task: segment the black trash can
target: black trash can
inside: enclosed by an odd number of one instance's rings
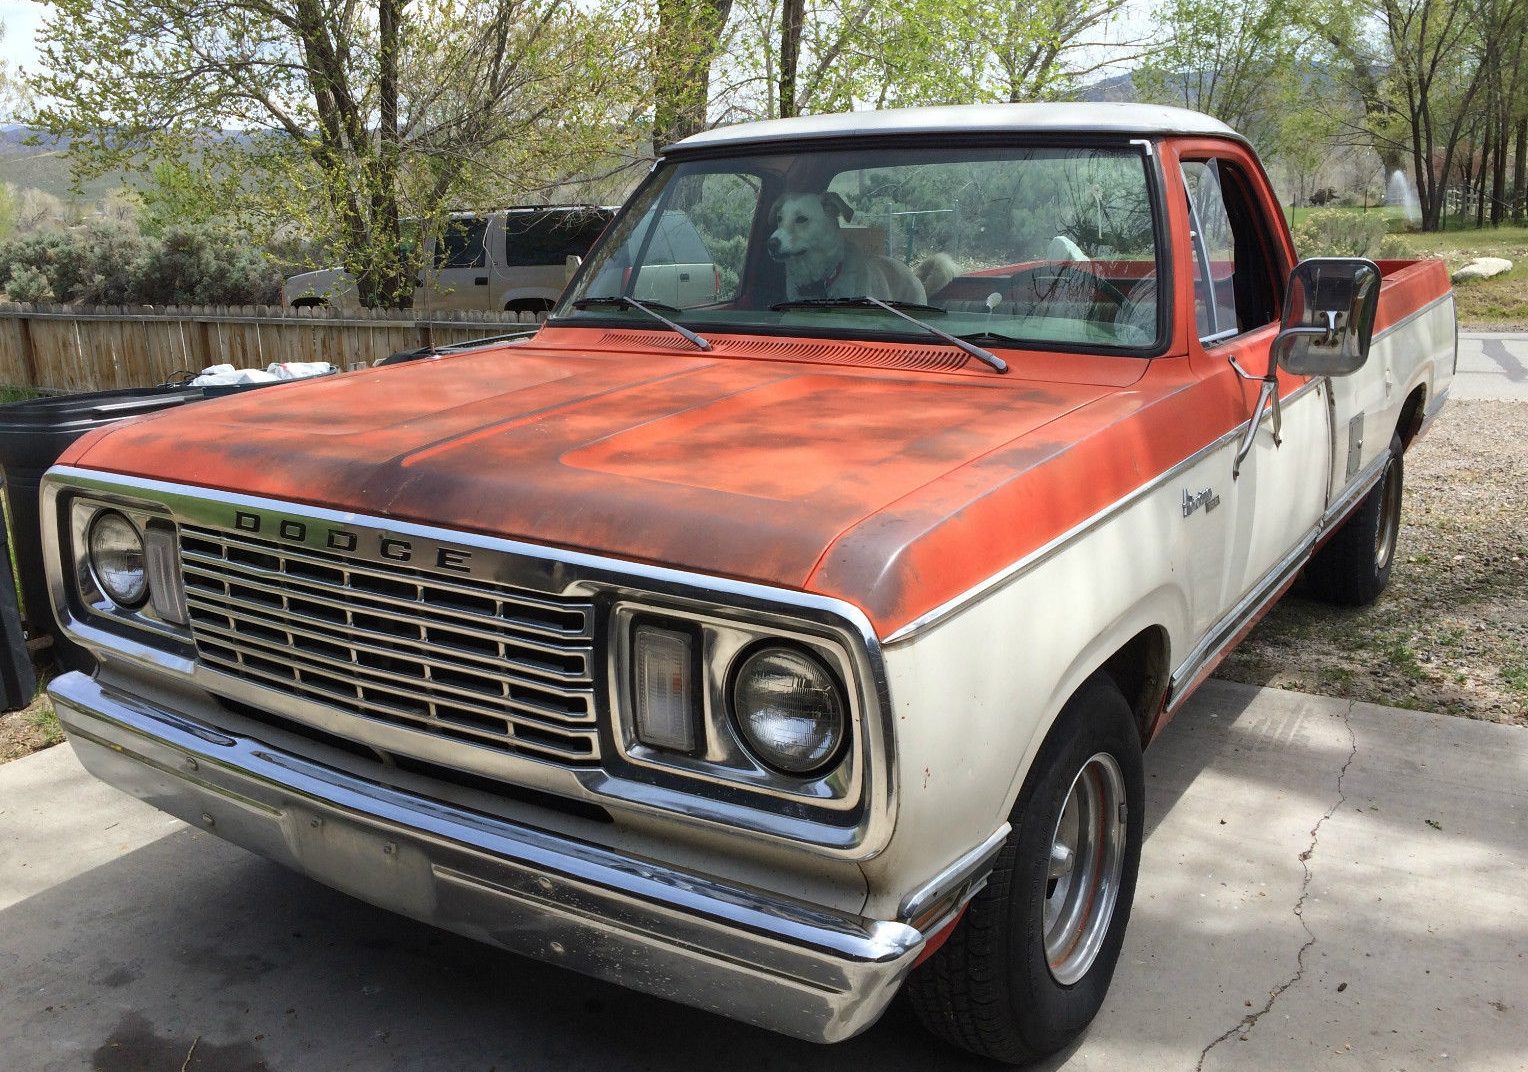
[[[94,666],[88,652],[61,636],[51,609],[43,563],[40,524],[39,483],[44,473],[72,442],[89,431],[114,422],[203,399],[209,392],[194,387],[155,387],[50,397],[0,406],[0,475],[3,479],[10,523],[12,544],[28,633],[32,637],[47,635],[53,637],[52,656],[63,668],[90,670]]]
[[[25,639],[4,527],[0,525],[0,711],[22,710],[32,702],[36,691],[36,681]]]

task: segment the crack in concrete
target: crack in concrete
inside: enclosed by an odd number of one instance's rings
[[[1311,828],[1309,846],[1298,855],[1304,872],[1299,896],[1292,910],[1307,936],[1297,953],[1295,973],[1270,991],[1267,1001],[1261,1008],[1249,1013],[1229,1029],[1206,1045],[1200,1054],[1194,1072],[1202,1072],[1207,1057],[1213,1049],[1233,1036],[1238,1036],[1243,1041],[1264,1015],[1270,1012],[1280,996],[1304,978],[1306,954],[1318,940],[1303,915],[1312,877],[1311,858],[1317,847],[1321,828],[1347,800],[1343,784],[1349,768],[1357,754],[1357,743],[1351,720],[1354,702],[1349,700],[1342,716],[1350,739],[1350,753],[1336,775],[1337,799]]]

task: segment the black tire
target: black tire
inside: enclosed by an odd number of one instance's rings
[[[1386,588],[1395,558],[1399,535],[1404,471],[1402,442],[1397,434],[1389,445],[1390,459],[1384,474],[1355,511],[1312,558],[1305,568],[1307,591],[1313,598],[1339,605],[1359,607],[1373,603]]]
[[[980,1056],[1010,1064],[1030,1063],[1063,1048],[1083,1031],[1096,1015],[1108,990],[1128,922],[1136,882],[1143,832],[1144,796],[1141,745],[1131,710],[1113,679],[1097,673],[1066,704],[1036,758],[1011,815],[1012,831],[983,890],[973,899],[949,941],[913,972],[906,987],[912,1008],[926,1028],[949,1043]],[[1111,757],[1122,777],[1124,810],[1122,859],[1111,913],[1099,924],[1101,939],[1082,973],[1069,985],[1057,981],[1046,953],[1045,903],[1056,882],[1051,877],[1052,844],[1073,785],[1102,755]]]

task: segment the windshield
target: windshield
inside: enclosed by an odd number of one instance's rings
[[[603,239],[553,314],[567,323],[619,320],[626,326],[663,331],[663,326],[629,305],[592,299],[632,297],[697,330],[726,333],[906,337],[919,330],[865,297],[886,301],[946,333],[989,347],[1011,345],[1098,350],[1148,348],[1158,336],[1156,228],[1145,153],[1137,148],[974,148],[953,146],[785,152],[671,163],[659,170]]]

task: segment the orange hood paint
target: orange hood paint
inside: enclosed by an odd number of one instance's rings
[[[863,607],[879,630],[886,633],[976,582],[1184,454],[1200,433],[1165,421],[1162,442],[1143,442],[1138,416],[1146,396],[1123,385],[1147,371],[1147,361],[1070,358],[1108,383],[1063,382],[1051,357],[1002,377],[984,369],[945,373],[730,358],[691,352],[615,352],[539,345],[489,350],[251,392],[115,425],[81,441],[60,461],[90,468],[460,529],[838,596]],[[540,338],[584,343],[586,332],[548,330]],[[1128,426],[1130,445],[1099,433]],[[1185,385],[1164,381],[1167,396]]]

